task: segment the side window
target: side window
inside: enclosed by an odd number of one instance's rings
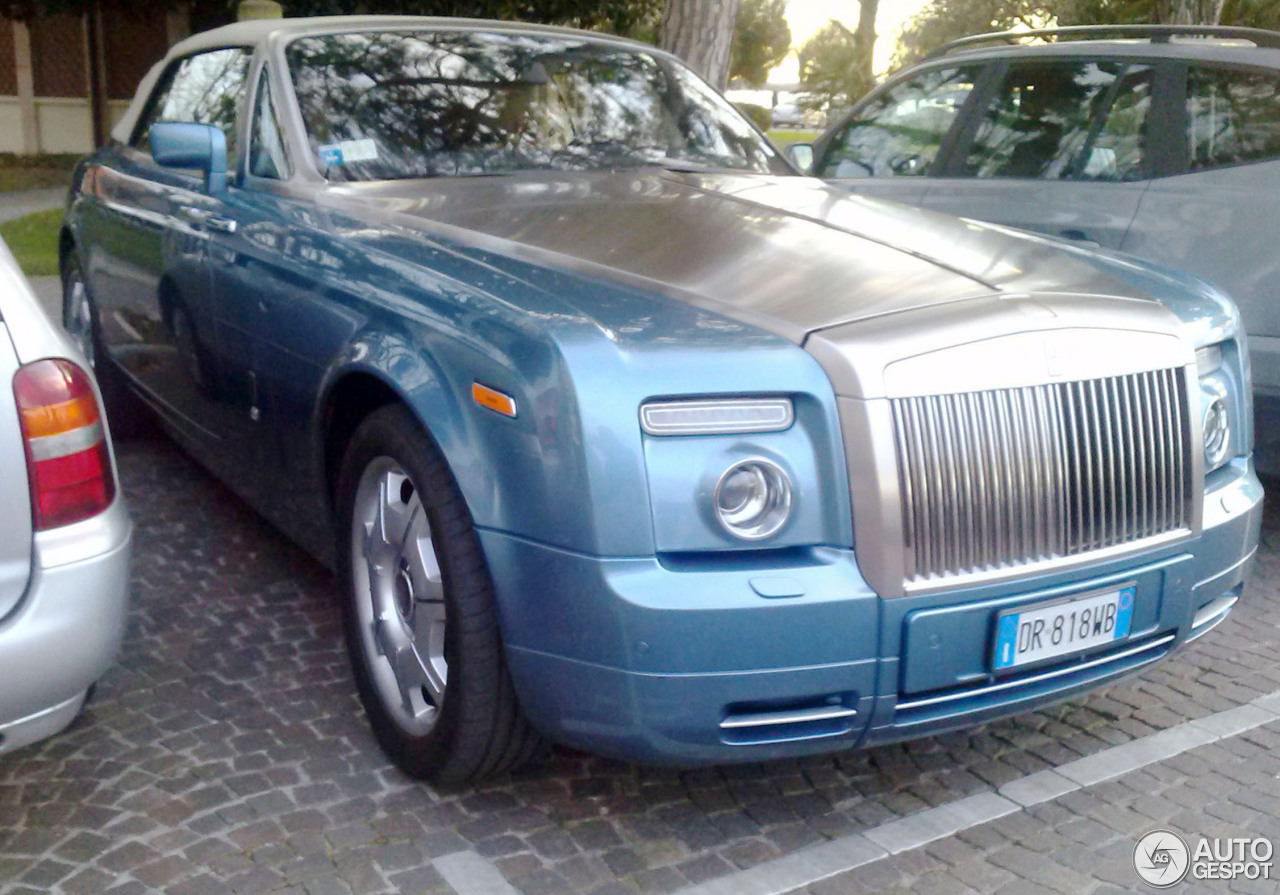
[[[1095,125],[1096,131],[1075,167],[1074,174],[1078,179],[1104,181],[1121,181],[1141,179],[1147,175],[1145,160],[1145,143],[1148,117],[1153,102],[1154,86],[1154,71],[1146,66],[1133,66],[1128,69],[1118,83],[1105,118]]]
[[[1144,176],[1144,145],[1146,124],[1152,101],[1152,70],[1148,66],[1109,62],[1072,61],[1012,66],[984,113],[966,159],[965,175],[980,178],[1073,179],[1115,181],[1139,179]]]
[[[256,177],[281,180],[288,178],[292,172],[277,114],[273,102],[267,71],[264,67],[259,80],[256,103],[249,145],[249,173]]]
[[[138,121],[130,145],[144,151],[149,151],[148,130],[151,124],[159,122],[191,122],[218,126],[225,133],[228,150],[228,170],[233,170],[236,147],[236,113],[245,93],[247,75],[251,56],[250,51],[242,48],[228,48],[193,55],[176,63],[162,78]]]
[[[821,177],[850,178],[924,175],[935,158],[943,140],[973,89],[977,74],[977,68],[927,70],[893,86],[844,124],[819,161],[816,173]]]
[[[1187,90],[1189,168],[1194,171],[1280,158],[1280,78],[1273,73],[1194,67],[1189,70]]]

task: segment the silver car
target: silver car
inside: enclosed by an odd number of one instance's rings
[[[76,718],[90,689],[112,662],[120,646],[125,623],[132,525],[118,488],[113,455],[90,363],[65,333],[45,316],[5,244],[0,240],[0,377],[6,385],[0,388],[0,596],[0,754],[60,732]]]
[[[905,68],[836,121],[812,146],[812,173],[857,193],[1043,233],[1091,247],[1113,249],[1188,272],[1217,286],[1236,300],[1249,336],[1258,426],[1258,469],[1280,474],[1280,303],[1275,301],[1280,272],[1280,33],[1252,29],[1179,26],[1108,26],[971,37],[952,43],[921,64]],[[803,163],[807,147],[790,150]],[[1050,42],[1029,45],[1026,38],[1038,36]]]

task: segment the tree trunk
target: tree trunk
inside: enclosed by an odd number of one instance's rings
[[[1225,0],[1161,0],[1157,4],[1157,18],[1161,23],[1178,24],[1218,25]]]
[[[876,40],[875,23],[880,0],[860,0],[860,15],[854,35],[854,41],[857,53],[856,72],[857,89],[861,94],[869,91],[875,82],[873,63],[874,44]]]
[[[675,54],[718,89],[722,90],[726,87],[734,25],[739,5],[738,0],[667,0],[661,21],[659,43],[661,48]]]

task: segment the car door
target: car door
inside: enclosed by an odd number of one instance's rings
[[[961,119],[982,71],[981,65],[930,67],[891,83],[857,106],[848,117],[825,134],[815,147],[814,174],[848,191],[916,205],[923,204],[929,185],[926,175],[932,174],[953,126]]]
[[[1146,62],[1102,59],[1016,60],[1007,62],[937,178],[931,184],[924,205],[932,209],[1111,248],[1120,248],[1150,179],[1154,160],[1148,140],[1153,114],[1158,67]]]
[[[1123,249],[1127,252],[1183,269],[1216,285],[1236,301],[1249,336],[1257,417],[1258,455],[1274,474],[1280,453],[1280,287],[1280,111],[1280,72],[1266,68],[1198,62],[1178,67],[1181,92],[1179,139],[1174,142],[1182,156],[1174,176],[1156,180],[1145,193]]]
[[[156,122],[179,121],[216,125],[226,133],[228,148],[235,146],[237,112],[242,104],[251,52],[242,48],[226,48],[195,54],[175,61],[158,81],[127,146],[121,148],[93,173],[93,198],[84,214],[84,244],[90,247],[86,275],[97,308],[104,350],[150,400],[186,435],[203,440],[223,438],[220,377],[215,348],[216,337],[208,261],[208,237],[219,221],[219,198],[207,194],[201,172],[162,168],[151,157],[147,129]]]
[[[235,475],[262,512],[305,543],[328,542],[324,509],[306,503],[313,495],[311,424],[326,360],[334,356],[348,341],[356,323],[329,299],[333,286],[326,278],[339,282],[352,259],[323,236],[322,215],[310,197],[314,187],[295,181],[296,163],[281,124],[283,81],[272,83],[273,66],[267,62],[256,72],[247,121],[243,168],[223,197],[222,213],[235,225],[211,235],[210,260],[218,328],[218,348],[228,371],[224,399],[237,453],[243,456]]]

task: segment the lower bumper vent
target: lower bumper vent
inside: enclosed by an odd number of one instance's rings
[[[731,745],[752,745],[839,736],[850,732],[858,712],[853,706],[856,702],[856,693],[834,695],[785,706],[753,704],[737,704],[727,707],[727,712],[719,727],[722,742]]]

